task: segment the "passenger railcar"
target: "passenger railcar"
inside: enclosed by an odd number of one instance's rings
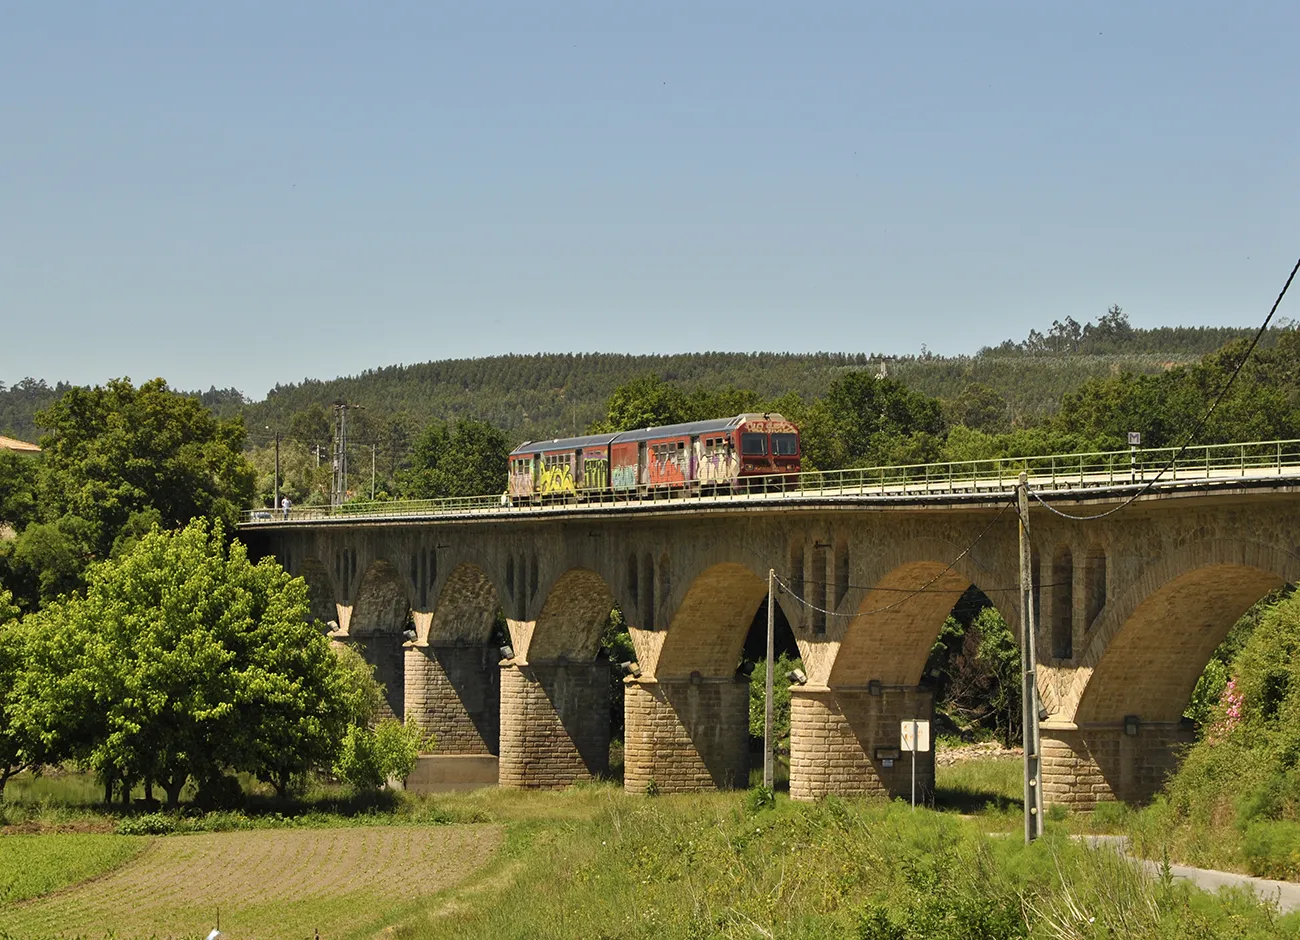
[[[752,477],[799,472],[800,456],[798,428],[780,414],[753,414],[617,433],[525,443],[511,453],[507,494],[514,503],[588,499],[608,496],[644,497],[679,492],[707,492],[744,488]]]

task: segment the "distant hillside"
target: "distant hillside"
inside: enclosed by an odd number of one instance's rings
[[[700,353],[640,356],[594,353],[516,355],[441,361],[373,369],[355,376],[277,385],[262,402],[248,402],[237,389],[214,389],[194,395],[224,417],[243,412],[250,428],[288,428],[292,415],[341,399],[364,407],[371,417],[405,415],[405,422],[415,427],[432,419],[477,418],[501,427],[514,439],[541,438],[578,431],[604,415],[605,403],[615,386],[649,372],[686,389],[700,386],[750,388],[766,398],[794,391],[805,398],[819,397],[839,374],[855,368],[882,372],[930,396],[952,400],[971,382],[986,384],[1001,394],[1020,423],[1034,423],[1054,411],[1062,395],[1091,378],[1126,371],[1152,373],[1193,360],[1251,332],[1248,328],[1130,327],[1123,313],[1114,307],[1096,323],[1056,322],[1045,334],[1033,330],[1023,342],[1009,340],[969,356],[883,356],[860,353]],[[69,386],[27,379],[7,389],[0,385],[0,434],[35,440],[34,412],[57,398]]]

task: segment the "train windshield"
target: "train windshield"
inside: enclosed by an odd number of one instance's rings
[[[773,454],[777,456],[793,456],[798,454],[798,445],[797,436],[792,433],[778,433],[772,435],[772,440]]]
[[[749,456],[765,456],[767,453],[767,437],[765,434],[753,433],[742,434],[742,454]]]

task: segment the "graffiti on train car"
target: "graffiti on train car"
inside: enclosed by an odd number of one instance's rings
[[[545,455],[538,474],[537,493],[544,496],[576,493],[576,488],[571,455]]]
[[[685,484],[689,474],[689,455],[684,441],[670,441],[651,445],[647,470],[648,482],[652,485],[662,485]]]
[[[638,449],[636,443],[617,445],[611,447],[612,470],[611,475],[612,488],[616,490],[635,490],[639,482],[638,475]]]
[[[732,481],[737,477],[740,467],[740,462],[730,438],[724,435],[703,437],[695,442],[696,455],[697,479],[702,483],[714,484]]]
[[[604,490],[609,486],[609,463],[605,458],[585,457],[583,467],[583,484],[586,489],[597,489]]]
[[[510,496],[514,498],[526,498],[531,497],[534,491],[533,464],[532,459],[518,459],[511,462],[511,471],[508,482],[508,491]]]

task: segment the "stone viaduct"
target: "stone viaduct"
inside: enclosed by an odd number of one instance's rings
[[[1019,624],[1017,517],[1011,492],[934,497],[803,499],[731,504],[686,501],[658,506],[519,509],[484,515],[266,522],[241,530],[256,555],[272,554],[309,584],[315,617],[337,623],[336,638],[359,645],[386,685],[389,708],[437,733],[439,755],[498,755],[499,783],[515,787],[559,787],[603,773],[609,764],[611,664],[599,656],[602,627],[615,603],[628,622],[640,672],[624,677],[626,789],[664,792],[742,786],[748,781],[748,683],[736,674],[742,643],[765,594],[769,567],[790,587],[778,597],[801,651],[808,682],[792,686],[791,792],[793,797],[908,792],[910,764],[885,759],[899,744],[899,719],[930,716],[934,695],[921,676],[928,653],[957,598],[972,584],[984,591],[1014,628]],[[1157,488],[1119,513],[1091,522],[1068,521],[1036,504],[1031,511],[1041,695],[1048,714],[1041,726],[1045,800],[1087,809],[1104,799],[1139,801],[1155,793],[1192,731],[1180,717],[1213,650],[1242,613],[1272,589],[1300,580],[1300,487],[1276,479]],[[1078,513],[1102,511],[1123,494],[1107,491],[1045,494],[1051,505]],[[492,633],[502,613],[513,657],[503,659]],[[933,783],[932,754],[917,765],[924,785]]]

